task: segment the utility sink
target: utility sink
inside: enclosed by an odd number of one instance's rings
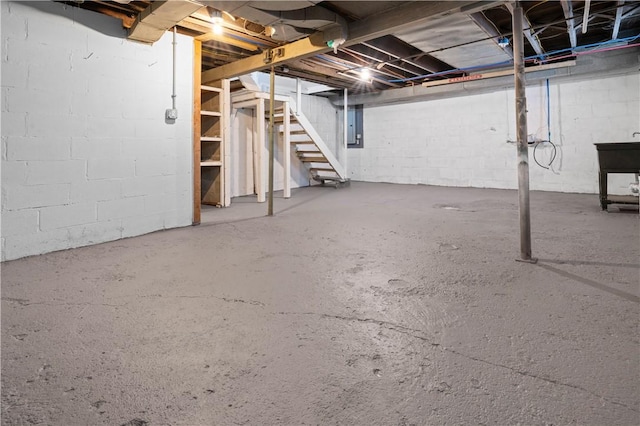
[[[608,173],[640,173],[640,142],[613,142],[609,143],[595,143],[598,154],[599,164],[599,192],[601,209],[606,210],[609,204],[639,204],[638,197],[632,196],[608,196],[607,191],[607,177]]]

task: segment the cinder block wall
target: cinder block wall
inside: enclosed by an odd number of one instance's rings
[[[151,46],[126,40],[120,20],[54,2],[2,2],[2,117],[2,216],[1,239],[3,260],[107,241],[190,224],[192,212],[192,64],[193,46],[191,38],[178,36],[178,102],[179,118],[173,125],[165,122],[164,111],[171,106],[172,76],[172,35],[168,34]]]
[[[444,99],[364,108],[364,149],[349,149],[349,174],[352,179],[364,181],[494,188],[517,188],[516,147],[506,141],[516,139],[514,91],[510,88],[481,94],[460,96]],[[587,193],[598,193],[598,160],[594,143],[640,141],[639,137],[632,138],[632,133],[640,130],[640,76],[636,70],[625,74],[576,78],[569,77],[550,80],[550,95],[551,139],[557,146],[557,157],[548,171],[534,164],[533,149],[529,150],[531,188],[535,190]],[[527,86],[528,133],[542,140],[548,140],[546,80]],[[628,184],[634,180],[633,174],[610,175],[610,193],[629,194]],[[537,161],[547,166],[551,156],[551,146],[546,144],[536,150]]]

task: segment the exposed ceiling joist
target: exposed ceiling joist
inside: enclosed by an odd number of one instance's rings
[[[346,47],[386,35],[407,27],[418,25],[455,12],[464,7],[473,7],[477,2],[469,1],[452,1],[448,2],[424,2],[410,3],[393,9],[382,14],[374,15],[364,20],[351,23],[348,28],[349,36],[344,45]],[[224,78],[234,77],[243,74],[261,70],[271,65],[288,62],[293,59],[307,57],[327,52],[331,50],[326,44],[323,33],[315,33],[308,37],[282,46],[279,54],[266,63],[264,55],[255,55],[202,73],[202,80],[204,84]]]
[[[474,22],[490,37],[492,37],[492,40],[499,46],[499,39],[503,38],[503,34],[498,31],[495,25],[489,20],[486,17],[482,12],[476,12],[469,15]],[[513,59],[513,50],[512,45],[508,44],[501,48]]]
[[[569,34],[570,44],[572,49],[576,48],[577,44],[577,40],[575,19],[573,13],[573,8],[571,0],[561,0],[561,3],[566,21],[568,36]]]
[[[524,28],[523,31],[524,35],[527,39],[530,45],[536,53],[537,55],[544,56],[545,52],[536,34],[535,35],[532,29],[533,27],[527,16],[523,16],[523,24]],[[513,15],[514,7],[514,3],[507,3],[506,6]]]
[[[618,4],[618,8],[616,10],[614,25],[612,33],[612,40],[616,40],[618,37],[620,26],[622,19],[622,15],[624,3],[625,3],[624,0],[619,0],[617,4]]]
[[[147,43],[152,43],[158,41],[164,34],[168,30],[196,11],[203,7],[200,3],[190,0],[173,0],[169,1],[160,1],[152,3],[138,15],[129,32],[129,39],[135,40]]]
[[[584,34],[587,32],[588,24],[590,17],[590,9],[591,1],[589,0],[585,0],[584,11],[582,24],[581,26],[582,34]]]
[[[432,56],[427,54],[416,48],[393,36],[385,36],[368,41],[364,44],[376,49],[389,53],[396,57],[397,59],[432,73],[445,71],[453,68],[452,66]]]

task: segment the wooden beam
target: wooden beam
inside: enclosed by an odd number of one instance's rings
[[[500,33],[494,24],[481,12],[476,12],[469,15],[472,20],[490,37],[492,37],[492,39],[496,45],[499,45],[499,39],[504,37],[504,35]],[[506,47],[498,46],[502,49],[513,59],[513,50],[510,44],[505,46]]]
[[[194,190],[193,197],[193,225],[198,225],[201,221],[201,146],[200,140],[201,134],[201,72],[202,44],[199,40],[194,40],[193,79],[193,88],[194,92],[193,103],[193,186]]]
[[[134,23],[129,32],[128,38],[134,40],[149,43],[157,42],[167,30],[175,26],[186,17],[203,7],[201,4],[191,0],[173,0],[171,1],[159,1],[151,3],[146,9],[139,13]]]
[[[624,0],[620,0],[617,2],[617,6],[614,25],[612,33],[612,40],[616,40],[618,37],[620,26],[622,19],[622,15],[624,3],[625,3]]]
[[[584,34],[587,32],[588,24],[590,17],[590,9],[591,1],[589,0],[585,0],[583,19],[581,26],[582,33]]]
[[[526,16],[523,15],[523,33],[526,38],[531,46],[538,55],[543,56],[546,54],[536,34],[533,32],[531,23]],[[513,15],[514,12],[514,7],[513,3],[506,3],[506,7],[507,7]]]
[[[570,42],[572,49],[577,47],[577,39],[576,30],[575,19],[573,15],[573,9],[571,0],[561,0],[560,4],[561,3],[566,21],[567,27],[567,31],[569,36]]]
[[[211,32],[197,37],[195,39],[203,42],[210,41],[215,41],[235,46],[247,50],[252,51],[256,51],[259,49],[256,45],[239,40],[224,34],[215,34]]]
[[[424,24],[437,18],[459,12],[462,8],[471,6],[477,3],[472,1],[449,1],[445,2],[413,2],[393,9],[382,14],[374,15],[364,20],[351,23],[348,28],[348,38],[342,46],[346,47],[389,34],[415,25]],[[327,52],[331,50],[326,44],[323,32],[317,32],[308,37],[277,48],[279,54],[274,55],[271,60],[266,60],[263,54],[256,55],[204,72],[202,76],[203,82],[215,81],[223,78],[229,78],[256,71],[262,70],[278,63],[285,63],[294,59],[308,57]],[[488,8],[492,3],[482,3]]]

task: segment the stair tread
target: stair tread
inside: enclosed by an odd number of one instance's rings
[[[329,163],[329,161],[325,158],[315,158],[307,157],[303,157],[301,158],[300,158],[302,162],[309,163]]]
[[[333,167],[313,167],[308,170],[313,171],[317,171],[332,172],[337,173]]]

